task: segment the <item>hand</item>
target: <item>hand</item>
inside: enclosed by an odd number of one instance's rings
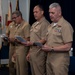
[[[29,41],[25,42],[21,42],[22,44],[26,46],[30,46],[34,44],[33,43]]]
[[[15,40],[15,38],[9,38],[9,42],[14,42]]]
[[[30,53],[28,53],[26,57],[27,61],[29,61],[30,55]]]
[[[33,44],[33,42],[28,41],[27,44],[28,46],[32,46]]]
[[[9,41],[9,38],[6,37],[1,39],[5,40],[3,41]]]
[[[14,53],[12,57],[12,62],[15,63],[16,61],[16,54]]]
[[[26,46],[27,46],[27,42],[21,42],[21,44],[25,45]]]
[[[49,46],[45,45],[42,47],[43,52],[44,51],[48,51],[46,52],[50,51],[51,48]]]

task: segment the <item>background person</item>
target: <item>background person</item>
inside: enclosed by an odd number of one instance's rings
[[[15,37],[14,38],[13,42],[14,41],[16,43],[15,47],[15,51],[16,55],[15,53],[16,57],[16,71],[17,75],[28,75],[28,64],[26,58],[27,52],[28,54],[29,47],[26,47],[19,42],[20,41],[15,40]],[[30,34],[30,25],[25,21],[24,20],[22,17],[22,13],[20,11],[16,11],[12,13],[12,18],[14,19],[17,26],[15,32],[14,36],[18,36],[20,36],[26,40],[29,40]]]

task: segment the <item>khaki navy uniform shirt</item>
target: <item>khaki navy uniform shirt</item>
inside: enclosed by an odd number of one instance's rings
[[[7,28],[6,30],[6,34],[7,34],[9,38],[14,38],[15,36],[15,31],[17,26],[16,25],[14,22],[11,22]],[[13,49],[15,45],[15,43],[10,43],[10,49]]]
[[[46,52],[42,51],[41,48],[40,48],[36,46],[31,46],[30,49],[30,63],[31,67],[32,75],[45,75],[45,64],[46,60],[45,62],[46,58]],[[37,20],[32,26],[30,32],[30,41],[33,42],[39,42],[39,40],[45,39],[46,34],[48,26],[49,25],[51,25],[49,23],[45,18],[44,16],[39,22]],[[38,64],[38,62],[39,62],[39,63]]]
[[[30,41],[32,42],[36,42],[40,40],[45,39],[46,34],[49,23],[45,18],[44,16],[39,22],[37,20],[32,26],[30,32]],[[35,48],[34,45],[33,47]],[[31,46],[31,48],[32,48],[32,47]]]
[[[47,43],[46,44],[50,46],[57,46],[64,45],[66,43],[73,41],[73,29],[71,25],[70,26],[70,22],[69,24],[63,17],[54,25],[54,24],[53,22],[49,28],[48,26],[48,31],[46,35],[47,35]]]
[[[47,36],[46,40],[47,38],[47,40],[46,44],[51,47],[55,47],[63,45],[66,43],[74,41],[73,40],[73,29],[69,22],[67,22],[63,17],[56,23],[52,23],[50,27],[48,27],[48,30],[46,38]],[[47,57],[47,62],[46,60],[47,64],[46,62],[47,67],[46,65],[47,69],[47,74],[50,75],[68,75],[68,68],[70,59],[69,56],[69,52],[66,51],[62,52],[64,51],[60,52],[62,51],[57,52],[53,51],[54,52],[48,52]]]
[[[26,38],[30,37],[30,26],[27,22],[23,21],[22,23],[18,25],[15,32],[15,36],[20,36],[25,39]],[[22,44],[18,44],[16,45],[20,45]]]
[[[16,26],[14,22],[10,23],[10,24],[7,28],[6,33],[10,38],[14,38],[14,34],[15,32]]]

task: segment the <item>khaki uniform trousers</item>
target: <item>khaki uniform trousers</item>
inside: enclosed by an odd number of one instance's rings
[[[26,58],[28,51],[28,47],[20,46],[16,46],[16,71],[17,75],[28,75],[28,63],[26,59]]]
[[[17,75],[15,74],[15,70],[14,63],[12,61],[12,55],[13,55],[15,51],[14,52],[15,48],[15,45],[14,47],[11,43],[10,45],[9,54],[9,74],[12,75]]]
[[[69,55],[68,53],[61,53],[56,52],[52,53],[48,53],[46,65],[47,73],[47,75],[68,75],[68,74],[69,60],[70,60]]]
[[[46,73],[46,53],[44,51],[40,50],[36,49],[38,48],[33,48],[35,49],[30,50],[30,62],[32,75],[45,75]]]

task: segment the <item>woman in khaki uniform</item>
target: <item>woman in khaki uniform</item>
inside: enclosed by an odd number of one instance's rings
[[[45,67],[46,53],[45,52],[40,50],[41,48],[36,47],[38,46],[34,46],[34,42],[39,42],[43,44],[45,43],[45,38],[47,30],[47,28],[49,24],[49,23],[45,18],[43,14],[44,14],[43,8],[39,5],[36,5],[33,10],[34,16],[34,17],[37,21],[34,23],[33,24],[30,31],[30,42],[29,42],[26,44],[30,46],[31,45],[29,53],[27,56],[27,61],[29,59],[30,62],[32,75],[45,75],[46,74]]]
[[[16,56],[16,71],[17,75],[28,75],[28,64],[26,58],[26,56],[28,52],[29,47],[26,47],[21,44],[21,43],[16,40],[15,39],[14,37],[14,41],[16,44],[15,48]],[[13,13],[12,18],[15,19],[15,23],[17,24],[17,27],[15,31],[15,36],[20,36],[26,40],[29,40],[30,34],[30,25],[26,22],[23,20],[22,15],[20,11],[16,11],[12,13],[12,15]]]
[[[48,28],[47,36],[46,41],[46,45],[43,45],[45,46],[41,49],[44,51],[48,52],[47,57],[46,63],[46,67],[47,75],[68,75],[69,61],[70,60],[69,53],[70,48],[71,49],[73,38],[73,29],[70,23],[65,20],[62,16],[61,8],[59,4],[57,3],[52,3],[49,7],[49,15],[52,22],[51,26],[49,27]]]

